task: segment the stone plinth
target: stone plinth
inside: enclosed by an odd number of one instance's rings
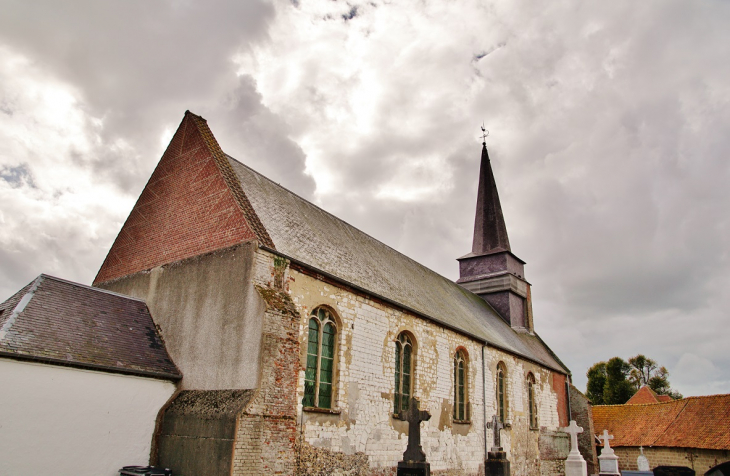
[[[430,464],[426,462],[404,462],[402,461],[398,463],[397,472],[397,476],[430,476]]]
[[[507,458],[506,452],[503,451],[501,447],[497,447],[488,452],[488,457],[485,463],[485,476],[510,476],[510,463]]]

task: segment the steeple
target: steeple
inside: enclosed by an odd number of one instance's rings
[[[524,278],[524,262],[512,253],[491,164],[485,142],[482,144],[480,170],[472,252],[458,259],[460,270],[460,277],[457,283],[486,300],[513,329],[523,332],[533,332],[530,285]]]
[[[488,152],[485,141],[483,143],[481,158],[479,181],[475,222],[472,249],[472,253],[476,255],[499,251],[511,251],[505,223]]]

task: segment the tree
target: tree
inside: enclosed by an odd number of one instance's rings
[[[629,379],[631,368],[629,364],[619,357],[613,357],[606,363],[606,382],[604,388],[604,400],[605,404],[622,404],[629,400],[636,390]]]
[[[671,389],[668,378],[668,370],[664,367],[659,367],[655,361],[640,354],[631,358],[627,362],[619,357],[612,358],[606,362],[599,362],[590,367],[586,375],[588,379],[586,395],[593,405],[610,404],[622,404],[629,400],[642,386],[647,385],[659,395],[668,395],[674,399],[682,398],[681,394]]]
[[[637,392],[642,386],[647,385],[658,395],[667,395],[675,399],[683,398],[681,394],[671,389],[668,377],[669,373],[665,367],[658,367],[658,364],[652,359],[648,358],[641,354],[634,356],[627,361],[631,367],[630,375],[630,379]]]
[[[606,362],[598,362],[589,369],[586,375],[588,379],[586,395],[593,405],[600,405],[604,404],[603,394],[606,381]]]

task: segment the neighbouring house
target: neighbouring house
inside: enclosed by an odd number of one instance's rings
[[[40,276],[0,305],[0,449],[0,475],[56,474],[114,476],[123,465],[148,464],[157,413],[175,392],[175,384],[183,376],[168,355],[145,303],[138,299],[44,275]]]
[[[648,386],[644,384],[625,404],[643,404],[665,402],[672,401],[672,398],[668,395],[659,395],[652,389]]]
[[[621,470],[636,470],[641,447],[652,469],[664,465],[692,467],[698,474],[703,474],[711,468],[730,459],[730,394],[692,397],[664,402],[630,403],[619,405],[601,405],[593,407],[594,430],[599,433],[606,430],[615,437],[610,443],[619,459],[619,465]],[[653,393],[645,392],[637,398],[649,400]]]
[[[524,262],[512,253],[486,145],[482,146],[472,251],[459,259],[460,277],[457,283],[445,278],[305,200],[224,153],[203,118],[187,112],[111,248],[94,281],[94,287],[134,298],[123,298],[147,307],[167,350],[183,376],[173,397],[159,408],[154,437],[140,436],[151,449],[152,461],[184,475],[329,474],[393,475],[407,443],[408,423],[397,418],[414,395],[433,417],[421,425],[421,443],[434,474],[476,475],[483,471],[487,450],[494,445],[486,423],[495,416],[505,424],[500,436],[515,476],[563,474],[569,437],[558,430],[569,423],[569,371],[534,331],[530,285],[524,277]],[[156,423],[152,415],[146,414],[148,429]]]

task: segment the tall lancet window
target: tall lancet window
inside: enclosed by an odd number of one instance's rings
[[[529,411],[529,425],[531,429],[537,429],[537,410],[535,396],[535,380],[534,375],[530,372],[527,376],[527,387]]]
[[[506,403],[507,405],[506,395],[507,393],[506,368],[503,362],[500,362],[497,367],[496,391],[497,415],[501,423],[506,423],[507,412]]]
[[[454,406],[453,419],[456,421],[464,421],[468,420],[468,406],[467,401],[468,397],[466,380],[467,370],[467,363],[466,354],[463,349],[459,349],[456,353],[454,359]]]
[[[408,409],[409,405],[409,401],[412,395],[413,377],[413,340],[409,334],[402,332],[396,340],[395,357],[395,381],[394,404],[394,414]]]
[[[336,343],[337,327],[333,314],[328,309],[321,307],[315,309],[310,316],[308,330],[307,363],[305,374],[305,380],[304,397],[302,403],[304,407],[314,407],[328,409],[332,408],[333,398],[333,379],[335,368]]]

